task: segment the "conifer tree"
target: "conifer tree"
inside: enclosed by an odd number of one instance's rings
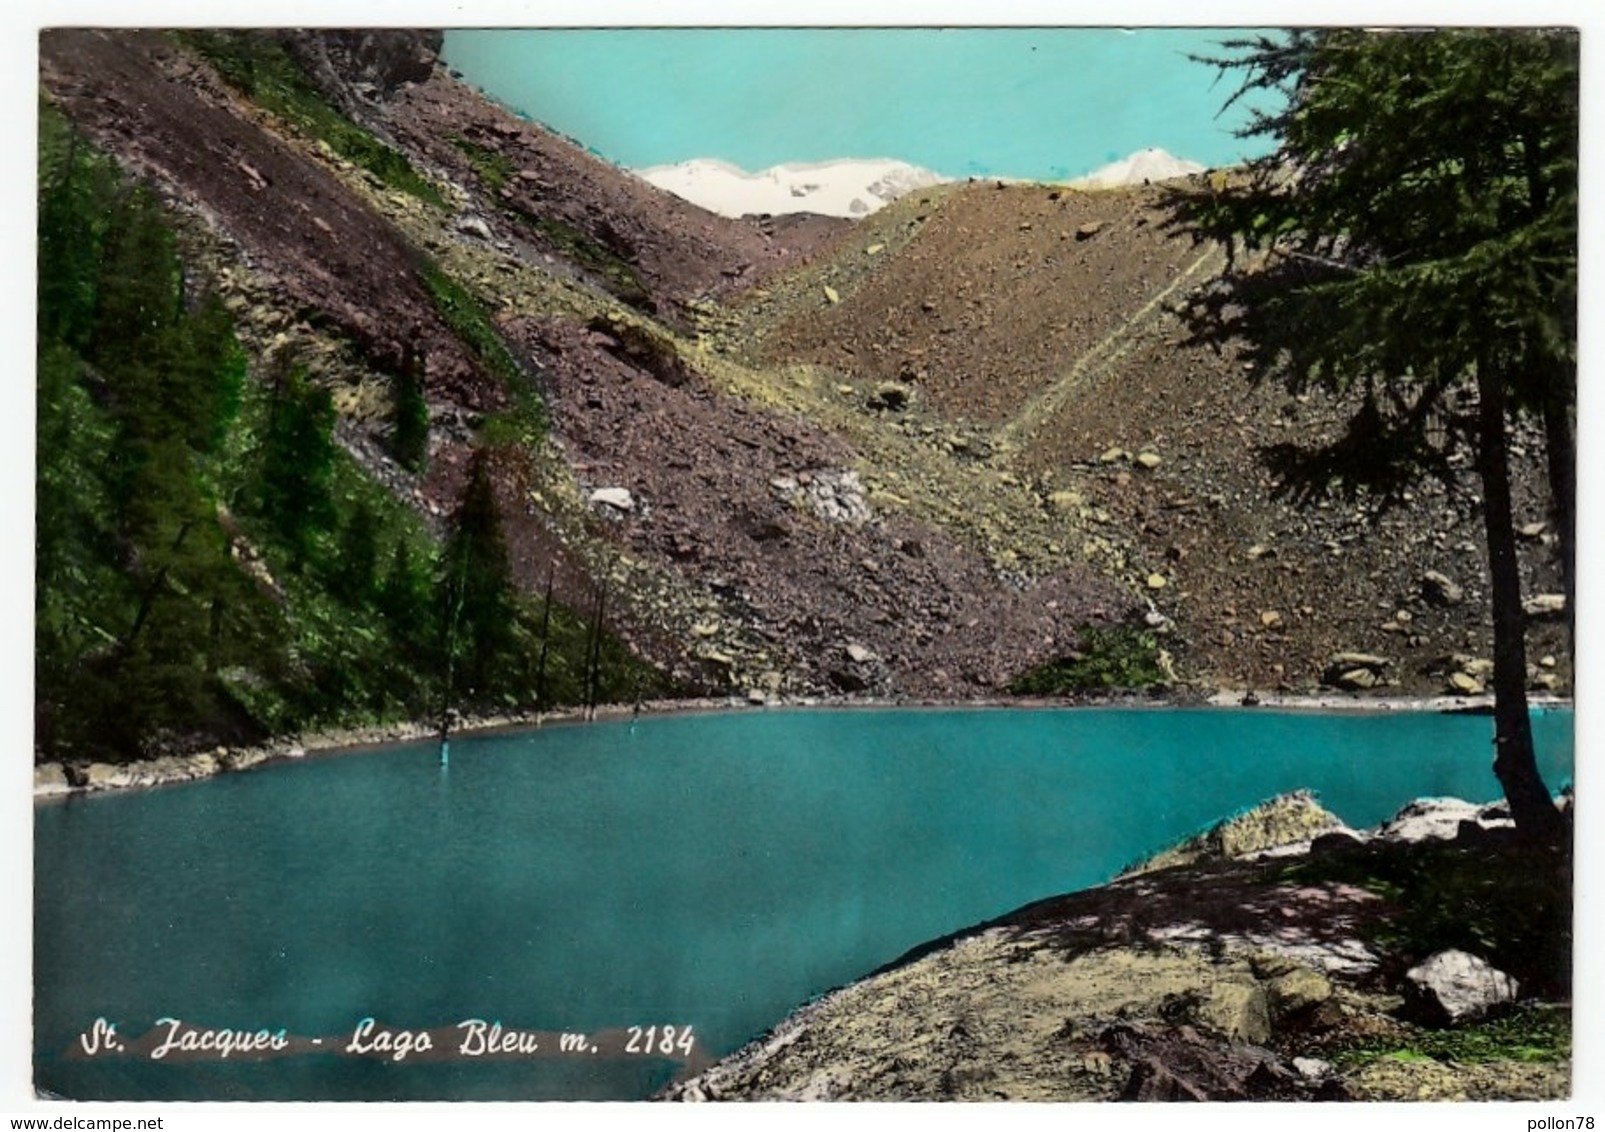
[[[459,685],[471,696],[487,696],[497,687],[516,646],[515,609],[511,587],[511,571],[492,479],[492,448],[479,446],[474,452],[444,558],[443,592],[455,616],[455,629],[447,645],[450,655],[458,659]]]
[[[334,457],[333,428],[335,414],[329,392],[311,382],[303,365],[284,360],[275,377],[265,434],[261,444],[257,508],[292,556],[292,568],[302,570],[313,554],[316,536],[335,527],[335,514],[331,489]]]
[[[392,421],[393,450],[397,460],[410,471],[421,472],[426,459],[429,430],[428,408],[424,395],[424,365],[421,353],[409,342],[403,348],[402,366],[394,381],[394,401]]]
[[[365,605],[374,597],[376,589],[379,523],[372,509],[367,503],[360,503],[342,528],[338,553],[333,566],[332,588],[348,604],[359,607]]]
[[[1570,415],[1575,399],[1578,115],[1578,36],[1564,29],[1375,31],[1326,29],[1232,42],[1223,67],[1246,75],[1237,96],[1266,89],[1286,95],[1284,107],[1255,115],[1248,132],[1274,138],[1278,151],[1255,166],[1248,184],[1200,193],[1186,208],[1206,232],[1270,253],[1259,271],[1241,277],[1209,307],[1217,314],[1242,313],[1232,327],[1296,387],[1314,383],[1366,392],[1347,476],[1395,474],[1382,485],[1398,493],[1423,466],[1446,467],[1450,448],[1469,446],[1480,481],[1493,596],[1496,771],[1520,828],[1542,834],[1558,829],[1558,814],[1536,768],[1526,697],[1525,630],[1510,494],[1507,430],[1513,413],[1540,413],[1550,437],[1551,478],[1568,545],[1572,519]],[[1454,408],[1457,396],[1476,405],[1469,417]],[[1570,545],[1563,566],[1571,589]]]

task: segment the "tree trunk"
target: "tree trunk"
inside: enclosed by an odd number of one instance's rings
[[[1493,768],[1507,798],[1515,824],[1525,834],[1540,837],[1555,836],[1561,828],[1560,815],[1537,769],[1526,694],[1525,628],[1508,467],[1504,387],[1501,373],[1487,363],[1478,365],[1479,397],[1479,457],[1490,572],[1494,634],[1495,756]]]

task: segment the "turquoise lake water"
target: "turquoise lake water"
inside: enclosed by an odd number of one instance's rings
[[[463,1099],[627,1099],[648,1096],[677,1069],[665,1058],[609,1056],[514,1062],[369,1060],[319,1051],[253,1062],[68,1057],[98,1017],[134,1039],[168,1016],[203,1026],[347,1039],[363,1017],[410,1029],[435,1029],[475,1017],[527,1030],[589,1032],[690,1024],[705,1056],[727,1054],[818,994],[861,976],[919,944],[1051,895],[1101,883],[1126,864],[1222,817],[1280,792],[1307,786],[1352,826],[1375,825],[1417,795],[1494,799],[1489,718],[1410,713],[1373,716],[1202,710],[957,710],[782,711],[658,718],[455,740],[446,771],[432,743],[308,760],[162,789],[35,807],[36,1084],[72,1098]],[[1571,712],[1535,715],[1542,773],[1557,790],[1572,774]]]
[[[1056,180],[1075,177],[1154,145],[1208,166],[1231,164],[1264,151],[1264,143],[1233,138],[1253,101],[1220,113],[1237,81],[1187,57],[1220,55],[1219,43],[1242,31],[1189,28],[661,29],[463,30],[447,32],[443,57],[468,80],[515,109],[578,140],[613,162],[635,168],[714,156],[753,171],[784,162],[891,156],[951,177],[997,176]]]

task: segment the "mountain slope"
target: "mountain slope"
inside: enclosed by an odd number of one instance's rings
[[[1153,663],[1201,686],[1313,688],[1336,650],[1384,654],[1383,686],[1425,692],[1488,648],[1474,499],[1425,484],[1404,509],[1380,516],[1370,501],[1301,507],[1270,458],[1280,443],[1336,437],[1349,407],[1256,387],[1231,349],[1191,343],[1180,310],[1220,268],[1220,253],[1172,229],[1162,188],[1086,192],[1049,186],[947,185],[916,191],[855,224],[822,218],[726,219],[698,210],[490,103],[445,72],[423,33],[290,32],[252,36],[61,30],[41,37],[43,88],[97,143],[156,184],[179,211],[186,262],[221,289],[259,379],[271,357],[295,352],[332,393],[346,450],[437,530],[461,492],[475,439],[515,437],[522,452],[494,472],[516,582],[588,609],[606,579],[609,623],[639,653],[692,689],[806,695],[836,692],[967,698],[997,694],[1024,671],[1073,654],[1090,627],[1128,625]],[[394,458],[395,384],[410,355],[423,359],[431,437],[421,473]],[[1521,520],[1531,523],[1530,590],[1558,589],[1544,541],[1539,451],[1529,440]],[[1464,593],[1447,605],[1422,587],[1428,570],[1455,578]],[[1561,650],[1557,628],[1540,624],[1534,655]],[[320,93],[334,118],[310,111],[298,84]]]

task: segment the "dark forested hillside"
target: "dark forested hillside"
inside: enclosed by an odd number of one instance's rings
[[[268,363],[244,350],[214,285],[185,264],[165,207],[149,186],[129,177],[47,105],[41,108],[39,215],[36,747],[42,757],[128,758],[154,750],[255,738],[308,725],[366,722],[430,714],[441,708],[448,655],[464,670],[451,694],[455,706],[498,710],[579,701],[591,633],[579,617],[514,593],[487,475],[472,477],[453,523],[448,557],[421,517],[373,480],[335,442],[332,397],[301,359],[281,354]],[[604,694],[617,699],[663,689],[662,680],[610,641],[601,668]],[[533,670],[542,630],[551,638],[544,672]],[[496,462],[495,448],[485,445],[476,467]]]

